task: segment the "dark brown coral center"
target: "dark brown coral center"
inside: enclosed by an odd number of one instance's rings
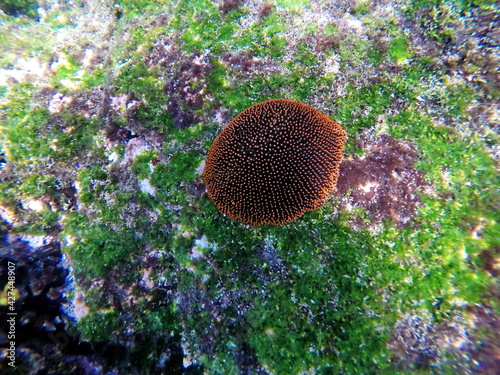
[[[270,224],[281,225],[297,218],[305,212],[322,206],[329,193],[334,189],[346,135],[340,126],[312,108],[299,102],[278,99],[265,102],[250,107],[235,118],[221,133],[214,142],[207,157],[205,171],[205,182],[209,196],[215,203],[219,211],[231,217],[253,225]]]

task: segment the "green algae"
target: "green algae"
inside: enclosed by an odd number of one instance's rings
[[[35,17],[37,13],[36,8],[37,2],[34,0],[6,0],[1,4],[0,9],[2,10],[7,14],[14,16],[25,15],[31,17]]]
[[[79,325],[79,329],[85,339],[95,342],[101,342],[109,339],[114,331],[124,328],[123,323],[120,325],[120,314],[117,312],[112,310],[108,312],[101,312],[87,315],[80,320]]]
[[[388,53],[391,58],[398,63],[403,63],[413,55],[408,51],[409,45],[408,39],[403,34],[392,39],[388,47]]]
[[[45,169],[50,159],[59,162],[67,162],[81,156],[83,152],[94,149],[99,154],[92,135],[98,125],[95,121],[88,120],[80,114],[73,114],[65,111],[59,114],[52,114],[40,105],[31,102],[34,86],[27,84],[20,84],[9,88],[5,95],[6,102],[0,108],[6,118],[3,124],[2,140],[6,147],[7,156],[20,168],[27,167],[26,163],[30,163],[29,167],[33,169],[40,168]]]
[[[483,9],[494,7],[494,1],[488,0],[466,1],[468,0],[451,0],[447,1],[437,0],[427,1],[413,0],[407,8],[410,15],[415,15],[419,12],[420,21],[425,27],[425,32],[440,44],[445,45],[454,40],[456,33],[456,29],[460,27],[463,23],[463,15],[476,8]]]
[[[76,243],[67,247],[66,250],[71,256],[77,269],[85,269],[85,277],[105,277],[112,270],[118,270],[131,262],[132,256],[142,244],[133,231],[122,230],[118,231],[113,230],[103,225],[86,223],[87,228],[82,234],[75,231],[71,231],[72,234],[77,236],[81,239]]]
[[[132,166],[132,171],[136,174],[139,179],[143,179],[148,178],[151,172],[152,161],[157,159],[157,155],[155,150],[147,150],[142,153],[136,157],[134,162]]]

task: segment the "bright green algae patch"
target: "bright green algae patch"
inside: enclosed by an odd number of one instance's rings
[[[2,182],[1,204],[20,220],[12,230],[24,234],[46,234],[61,224],[59,239],[72,264],[79,288],[84,292],[88,314],[80,319],[77,326],[84,340],[126,342],[132,333],[138,337],[129,357],[131,364],[144,373],[152,373],[161,359],[165,341],[184,342],[185,356],[209,373],[266,372],[275,373],[399,373],[417,368],[416,364],[405,365],[388,344],[396,333],[395,327],[407,314],[428,315],[436,328],[458,316],[465,327],[471,305],[488,304],[499,314],[498,300],[485,296],[495,280],[484,270],[483,251],[500,246],[500,229],[495,216],[499,201],[497,165],[486,148],[499,140],[489,132],[466,131],[469,107],[479,97],[474,85],[449,83],[435,59],[416,56],[409,37],[388,20],[381,29],[388,30],[386,48],[380,51],[373,39],[346,38],[335,25],[325,28],[324,50],[307,43],[319,30],[313,23],[304,26],[300,37],[291,35],[290,21],[300,2],[280,2],[270,13],[242,28],[251,10],[242,5],[224,13],[211,1],[198,0],[169,4],[136,3],[152,18],[166,7],[173,10],[171,18],[148,26],[129,2],[120,3],[116,34],[127,33],[111,52],[109,77],[96,70],[81,90],[98,89],[106,82],[114,98],[129,95],[141,104],[135,109],[122,108],[109,118],[87,118],[71,108],[52,114],[35,95],[37,87],[21,83],[2,90],[2,145],[12,170]],[[361,207],[351,211],[338,208],[343,197],[333,197],[325,206],[284,227],[251,228],[220,215],[205,194],[199,169],[209,146],[220,129],[215,113],[225,108],[231,117],[255,102],[282,96],[312,104],[317,100],[349,133],[346,159],[369,152],[356,139],[364,130],[390,135],[415,146],[418,154],[415,168],[425,173],[426,185],[418,190],[421,202],[409,224],[401,227],[389,221],[377,222]],[[201,120],[177,128],[166,106],[169,99],[164,88],[184,62],[192,63],[205,54],[206,74],[196,77],[206,99],[194,115]],[[146,139],[154,131],[163,141],[138,153],[129,164],[123,162],[134,138],[106,146],[106,120],[138,132],[129,136]],[[177,48],[170,65],[162,66],[147,59],[161,40]],[[59,81],[74,77],[83,65],[70,59],[49,83],[55,91],[64,88]],[[454,20],[433,17],[428,33],[440,43],[451,38],[438,24]],[[363,77],[362,68],[377,69],[381,63],[394,64],[394,73],[381,73],[373,83]],[[260,59],[266,64],[243,73],[227,62],[236,56],[244,63]],[[445,359],[419,367],[418,372],[453,371],[453,364]],[[49,201],[41,211],[32,211],[19,204],[34,199]],[[371,24],[369,4],[360,2],[355,11]],[[324,73],[327,59],[339,59],[339,71]],[[343,92],[332,94],[341,74],[348,82]],[[430,115],[424,111],[426,100],[437,104]],[[436,119],[451,119],[451,126],[438,125]],[[74,186],[76,205],[65,191]],[[352,224],[361,215],[366,226]]]
[[[285,228],[265,228],[236,235],[235,230],[226,230],[225,234],[239,239],[219,247],[213,252],[207,248],[207,259],[194,262],[195,274],[202,272],[197,278],[187,274],[191,280],[185,290],[190,290],[201,281],[205,292],[216,301],[234,293],[234,302],[219,312],[229,319],[220,323],[221,337],[216,339],[230,351],[249,346],[262,364],[274,373],[290,372],[295,373],[307,369],[343,371],[366,371],[375,364],[382,364],[387,354],[386,343],[391,319],[384,316],[383,291],[381,287],[386,280],[380,280],[378,263],[386,264],[391,268],[390,258],[386,252],[387,245],[378,249],[367,233],[354,233],[344,225],[327,220],[317,215],[310,214],[303,223],[290,225]],[[200,315],[187,323],[187,327],[196,331],[202,337],[207,334],[207,328],[214,324],[212,314],[199,310]],[[211,372],[222,371],[220,361],[206,357]],[[211,267],[205,262],[217,264],[215,274],[209,271],[210,279],[203,281]],[[237,317],[245,310],[244,319]],[[238,258],[232,255],[237,250]],[[322,214],[329,213],[327,207]],[[395,268],[393,276],[399,273]]]

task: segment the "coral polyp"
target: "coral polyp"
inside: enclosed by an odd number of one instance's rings
[[[215,140],[207,156],[204,179],[208,194],[220,212],[230,217],[251,225],[261,225],[265,224],[282,225],[299,218],[304,212],[320,208],[335,188],[344,145],[347,136],[342,127],[315,109],[297,101],[281,99],[274,99],[257,104],[245,110],[229,123]]]

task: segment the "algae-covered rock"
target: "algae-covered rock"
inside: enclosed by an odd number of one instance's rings
[[[492,1],[305,1],[301,0],[245,1],[188,0],[160,1],[39,1],[5,1],[0,8],[0,277],[0,372],[8,374],[71,373],[124,374],[249,374],[494,373],[499,366],[500,344],[498,337],[500,254],[498,151],[498,9]],[[329,187],[321,208],[309,210],[292,222],[253,227],[220,213],[206,192],[205,159],[216,137],[234,117],[252,105],[274,99],[299,101],[325,115],[348,133],[335,191]]]

